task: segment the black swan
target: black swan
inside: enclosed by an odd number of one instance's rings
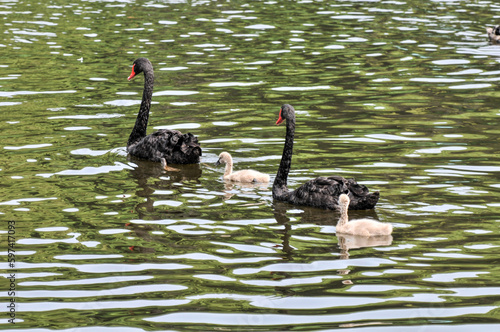
[[[493,28],[486,28],[487,33],[490,41],[500,42],[500,25],[498,25]]]
[[[297,205],[303,205],[335,210],[339,209],[338,202],[339,196],[344,193],[348,193],[350,200],[349,208],[354,210],[371,209],[375,206],[379,198],[379,191],[370,193],[367,187],[359,184],[353,179],[346,179],[340,176],[320,177],[309,181],[293,191],[289,191],[287,187],[287,179],[291,166],[293,150],[293,144],[295,128],[295,110],[290,104],[284,104],[280,110],[279,117],[276,123],[278,125],[286,120],[286,139],[280,164],[272,189],[274,199]]]
[[[348,214],[348,209],[350,201],[349,197],[345,194],[341,194],[339,198],[340,217],[337,224],[336,229],[336,234],[343,234],[363,236],[379,236],[390,235],[393,229],[392,224],[388,223],[384,223],[371,219],[363,218],[349,221]]]
[[[167,164],[189,164],[198,163],[202,154],[201,148],[196,137],[190,133],[184,134],[176,130],[161,129],[149,135],[146,135],[149,115],[153,91],[154,79],[154,73],[152,63],[146,58],[139,58],[134,61],[131,74],[128,78],[129,81],[138,74],[144,72],[145,81],[141,105],[137,117],[135,125],[129,137],[127,144],[127,152],[132,156],[157,162],[162,162],[162,165],[165,169]]]

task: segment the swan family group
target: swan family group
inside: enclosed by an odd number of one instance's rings
[[[358,183],[353,179],[346,179],[340,176],[318,177],[308,181],[293,191],[287,189],[287,179],[291,167],[295,126],[295,110],[290,104],[284,104],[279,111],[277,125],[286,122],[286,137],[280,165],[272,187],[273,199],[296,205],[310,206],[333,210],[340,210],[341,216],[336,228],[338,233],[366,236],[389,235],[392,231],[392,225],[369,219],[360,219],[348,222],[348,209],[370,209],[374,208],[379,198],[379,191],[370,193],[367,187]],[[128,81],[139,74],[144,72],[144,87],[142,100],[135,124],[127,143],[127,151],[131,156],[156,162],[161,162],[165,170],[170,170],[167,164],[187,164],[198,163],[202,154],[201,148],[196,137],[190,133],[184,134],[176,130],[161,129],[149,135],[146,134],[150,108],[153,93],[154,77],[153,66],[147,58],[139,58],[134,61]],[[226,167],[224,176],[225,180],[241,182],[269,182],[269,175],[252,170],[232,172],[233,161],[229,153],[222,152],[216,164],[226,163]]]

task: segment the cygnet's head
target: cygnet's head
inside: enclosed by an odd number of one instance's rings
[[[349,196],[346,194],[341,194],[339,197],[339,206],[342,207],[347,207],[349,205],[350,201]]]
[[[219,158],[217,162],[216,161],[215,166],[219,166],[221,164],[229,163],[232,159],[231,155],[227,152],[222,152],[219,156]]]

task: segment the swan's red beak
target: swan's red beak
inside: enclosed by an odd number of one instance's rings
[[[132,71],[129,77],[128,76],[128,80],[131,80],[136,74],[134,70],[135,67],[135,63],[132,67]]]
[[[284,120],[284,118],[282,116],[282,109],[280,109],[279,116],[278,121],[277,119],[276,125],[277,125],[281,124]]]

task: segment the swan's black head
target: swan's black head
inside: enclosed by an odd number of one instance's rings
[[[294,107],[288,104],[284,104],[281,108],[279,113],[279,117],[276,123],[277,125],[281,124],[286,118],[287,121],[295,118],[295,112]]]
[[[142,57],[135,60],[132,67],[132,71],[129,77],[128,76],[128,80],[130,80],[138,74],[139,74],[146,71],[154,69],[153,68],[151,62],[146,58]]]

